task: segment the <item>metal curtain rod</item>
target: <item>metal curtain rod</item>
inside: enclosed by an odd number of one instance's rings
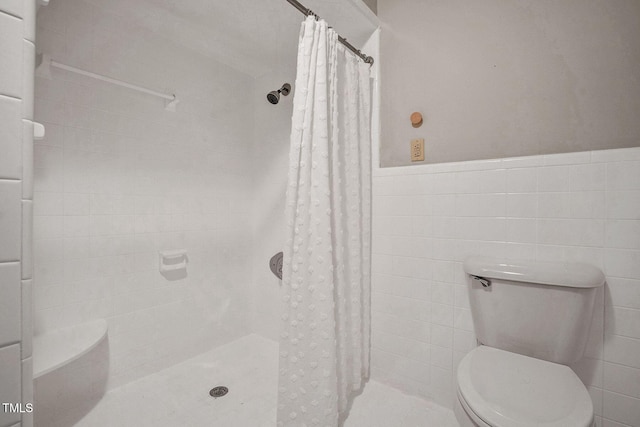
[[[338,40],[346,47],[366,63],[373,66],[374,61],[373,57],[367,55],[363,53],[352,45],[344,38],[338,34]],[[314,16],[317,21],[319,16],[296,0],[287,0],[289,3],[302,13],[307,16]]]

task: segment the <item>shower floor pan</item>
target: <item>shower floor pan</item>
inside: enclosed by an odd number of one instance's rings
[[[74,425],[84,427],[152,427],[173,427],[177,426],[200,427],[222,426],[243,427],[276,427],[276,416],[278,344],[255,334],[251,334],[159,372],[108,392],[93,410]],[[412,427],[458,427],[453,412],[429,401],[406,395],[395,389],[372,380],[367,383],[363,393],[356,398],[344,427],[373,427],[377,426]],[[222,385],[228,388],[228,394],[215,398],[209,395],[211,388]]]

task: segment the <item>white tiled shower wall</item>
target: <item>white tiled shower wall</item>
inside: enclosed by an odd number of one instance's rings
[[[35,334],[101,317],[109,320],[108,359],[93,361],[108,364],[108,384],[100,386],[110,388],[158,370],[249,332],[247,308],[251,273],[246,267],[251,237],[250,216],[251,156],[253,78],[138,26],[133,17],[116,15],[86,1],[55,1],[38,13],[38,52],[49,53],[54,60],[153,89],[178,94],[177,112],[167,112],[161,99],[52,68],[52,79],[36,77],[36,118],[46,126],[46,137],[35,145],[35,210],[34,214],[35,278]],[[165,277],[158,271],[159,250],[187,249],[188,263],[185,276]]]
[[[277,87],[286,81],[293,85],[295,78],[295,56],[288,54],[289,58],[283,58],[283,68],[256,79],[256,93],[254,97],[254,128],[255,140],[259,143],[255,146],[252,223],[253,227],[253,280],[251,317],[252,331],[274,340],[279,340],[281,296],[281,281],[269,270],[269,261],[272,256],[284,249],[285,222],[284,218],[289,150],[290,125],[293,106],[292,94],[287,97],[282,97],[278,105],[272,105],[266,101],[265,88]],[[284,65],[293,61],[289,66]]]
[[[32,373],[31,287],[32,280],[31,227],[33,190],[31,165],[33,152],[33,72],[35,56],[35,22],[36,4],[34,0],[17,1],[0,0],[0,399],[0,403],[24,404],[33,402]],[[5,410],[4,405],[0,410],[0,425],[22,426],[26,427],[34,425],[32,413]]]
[[[451,406],[455,395],[455,374],[458,361],[476,345],[462,266],[463,259],[472,253],[507,258],[578,261],[597,265],[606,274],[606,287],[598,297],[585,360],[573,367],[587,386],[592,397],[599,426],[640,426],[640,148],[633,148],[495,160],[381,169],[375,169],[374,186],[372,333],[372,376],[409,392],[429,397],[446,406]]]

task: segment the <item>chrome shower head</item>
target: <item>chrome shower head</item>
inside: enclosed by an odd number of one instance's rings
[[[267,94],[267,100],[274,105],[278,103],[280,98],[280,94],[286,96],[290,93],[291,89],[291,85],[287,83],[285,83],[280,89],[276,91],[272,91]]]

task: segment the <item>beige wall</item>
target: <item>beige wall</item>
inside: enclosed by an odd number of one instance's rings
[[[459,0],[378,0],[378,15],[383,23],[381,51],[382,61],[382,138],[380,150],[381,166],[392,166],[412,164],[409,160],[409,140],[424,137],[426,149],[425,163],[433,163],[636,146],[640,145],[640,26],[640,2],[635,0],[599,1],[592,0],[536,1],[487,0],[479,2]],[[413,129],[408,118],[413,111],[421,111],[425,118],[422,128]]]
[[[375,13],[377,13],[377,0],[363,0],[366,5]]]

